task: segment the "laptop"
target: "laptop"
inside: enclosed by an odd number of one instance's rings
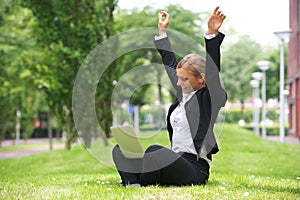
[[[112,132],[112,135],[115,137],[118,144],[123,154],[126,158],[142,158],[144,154],[144,150],[141,145],[139,139],[136,134],[134,127],[130,125],[123,125],[121,126],[114,126],[110,128]]]

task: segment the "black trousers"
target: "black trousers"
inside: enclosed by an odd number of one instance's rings
[[[165,147],[157,145],[153,145],[147,148],[143,157],[144,158],[132,159],[126,158],[122,153],[118,145],[116,145],[112,152],[114,162],[124,185],[139,183],[143,186],[156,184],[165,185],[182,185],[201,184],[205,184],[209,177],[209,165],[206,160],[200,158],[198,160],[196,155],[188,153],[176,153]]]

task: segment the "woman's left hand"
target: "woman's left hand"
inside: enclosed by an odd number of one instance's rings
[[[223,22],[226,17],[220,10],[219,12],[219,6],[217,6],[214,10],[209,20],[208,21],[208,34],[217,34]]]

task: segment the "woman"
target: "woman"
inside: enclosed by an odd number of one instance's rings
[[[218,153],[218,148],[213,131],[214,123],[221,107],[224,106],[227,99],[226,93],[221,86],[219,75],[220,67],[220,46],[224,36],[219,30],[226,16],[219,11],[219,7],[216,7],[208,22],[208,31],[205,36],[206,50],[206,59],[196,54],[190,54],[186,56],[178,63],[176,57],[171,48],[166,32],[170,19],[168,12],[164,12],[159,13],[158,29],[159,35],[155,37],[155,44],[161,56],[166,70],[173,85],[177,92],[177,100],[174,104],[170,106],[167,118],[167,127],[172,148],[170,149],[157,145],[153,145],[147,148],[142,159],[131,159],[125,158],[117,144],[113,151],[113,158],[124,185],[143,186],[155,184],[166,185],[180,185],[205,184],[209,177],[209,171],[212,154]]]

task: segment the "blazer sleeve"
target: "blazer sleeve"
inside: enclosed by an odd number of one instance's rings
[[[178,78],[176,74],[176,69],[178,61],[177,62],[176,56],[171,47],[171,45],[169,40],[167,37],[159,40],[155,40],[154,43],[156,47],[162,58],[162,61],[165,67],[165,69],[168,75],[173,87],[176,91],[177,100],[178,99],[180,99],[182,95],[181,87],[177,86]]]
[[[215,108],[224,106],[227,99],[227,95],[225,91],[222,87],[219,73],[221,69],[220,64],[220,47],[223,40],[225,36],[223,33],[219,32],[219,33],[215,38],[209,39],[205,39],[206,47],[206,66],[205,79],[210,95],[212,103],[212,104]]]

